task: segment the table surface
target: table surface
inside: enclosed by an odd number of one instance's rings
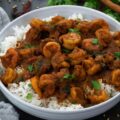
[[[105,113],[102,114],[93,118],[87,119],[90,120],[120,120],[120,104],[119,102],[116,106]],[[11,3],[6,2],[10,0],[0,0],[0,6],[4,8],[8,14],[12,21],[11,12],[13,4],[14,5],[20,6],[18,8],[20,11],[22,8],[23,1],[24,2],[28,1],[26,0],[11,0]],[[20,116],[20,120],[43,120],[38,118],[37,118],[26,113],[22,111],[16,107],[14,106],[17,111],[18,112]],[[30,9],[34,9],[48,5],[47,4],[47,0],[33,0],[32,3],[32,8]],[[0,93],[0,101],[4,101],[8,103],[9,103],[11,102],[7,100],[1,92]]]

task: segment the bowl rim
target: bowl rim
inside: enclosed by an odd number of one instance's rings
[[[26,102],[10,92],[0,80],[0,89],[1,91],[5,91],[8,94],[18,102],[28,107],[36,110],[40,110],[44,112],[53,113],[58,113],[67,114],[65,113],[70,114],[74,112],[75,113],[81,112],[82,114],[83,112],[93,110],[106,105],[107,104],[108,104],[117,98],[120,97],[120,93],[119,93],[106,101],[103,102],[96,105],[91,106],[86,108],[82,108],[80,109],[67,111],[65,110],[57,110],[55,109],[42,107],[34,105],[30,103]],[[26,16],[30,14],[34,14],[35,12],[43,10],[47,10],[57,8],[64,8],[62,7],[67,8],[65,7],[69,8],[69,7],[74,9],[75,8],[80,8],[84,10],[84,9],[89,10],[92,12],[93,12],[103,15],[101,16],[105,16],[115,22],[115,23],[120,25],[120,22],[119,22],[113,18],[107,15],[106,14],[94,9],[81,6],[69,5],[59,5],[57,6],[53,6],[43,7],[29,12],[17,18],[11,22],[9,23],[1,30],[0,35],[11,25],[13,24],[18,20],[24,18],[24,16]]]

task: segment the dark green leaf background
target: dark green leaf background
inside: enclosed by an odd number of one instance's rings
[[[107,14],[117,20],[120,21],[120,14],[116,12],[105,6],[103,6],[101,2],[99,1],[101,0],[48,0],[48,5],[79,5],[91,8],[99,10]],[[113,2],[120,5],[120,0],[112,0]]]

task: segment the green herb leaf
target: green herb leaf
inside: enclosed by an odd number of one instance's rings
[[[114,55],[116,58],[116,59],[120,60],[120,52],[115,52]]]
[[[99,0],[85,0],[84,6],[87,7],[95,9],[99,8],[100,4]]]
[[[119,4],[120,4],[120,0],[112,0],[112,2]]]
[[[48,0],[48,5],[72,5],[77,4],[77,0]]]
[[[92,80],[92,85],[94,89],[99,90],[101,89],[101,85],[100,85],[99,81],[95,80]]]
[[[71,80],[75,79],[75,75],[71,74],[65,74],[63,78],[63,79],[67,79]]]
[[[31,48],[34,47],[30,44],[25,44],[24,48]]]
[[[30,82],[28,85],[31,89],[32,86]]]
[[[62,0],[48,0],[48,4],[49,6],[54,5],[60,5],[64,4],[64,1]]]
[[[92,40],[92,44],[94,45],[98,45],[99,43],[98,39],[96,38]]]
[[[28,93],[26,97],[26,99],[31,100],[32,100],[33,96],[32,93]]]
[[[72,101],[72,104],[77,104],[77,102],[76,101]]]
[[[116,12],[107,7],[105,7],[105,10],[104,8],[103,12],[117,20],[120,21],[120,17],[119,13]]]
[[[71,51],[65,48],[62,48],[63,53],[70,53]]]
[[[0,66],[0,75],[4,74],[3,73],[3,70]]]
[[[33,70],[33,65],[29,65],[27,69],[30,71],[28,72],[32,72]]]
[[[68,32],[72,32],[80,34],[80,31],[78,29],[74,28],[70,28],[68,31]]]

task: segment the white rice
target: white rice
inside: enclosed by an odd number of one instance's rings
[[[43,20],[47,22],[51,21],[53,17],[57,16],[57,15],[56,13],[55,15],[47,17],[42,19]]]
[[[0,43],[0,47],[1,45],[0,50],[0,56],[4,55],[6,53],[7,49],[11,47],[15,47],[18,40],[17,41],[17,37],[13,36],[9,36],[5,38],[5,40]],[[3,46],[5,47],[2,47]]]
[[[30,80],[28,80],[24,82],[20,82],[19,84],[13,83],[8,85],[8,87],[9,91],[21,99],[34,105],[47,108],[55,109],[64,110],[69,110],[67,111],[72,110],[84,108],[79,104],[76,104],[78,105],[70,103],[68,100],[66,100],[63,102],[59,104],[57,101],[56,97],[51,97],[47,99],[40,99],[39,97],[34,91],[31,86],[31,84]],[[27,97],[29,93],[30,97],[31,98]]]
[[[57,98],[55,97],[51,97],[47,99],[40,99],[38,95],[36,94],[32,88],[31,83],[31,81],[29,80],[24,81],[26,82],[20,82],[19,84],[13,83],[8,85],[8,87],[9,91],[21,99],[25,101],[34,105],[42,107],[49,108],[57,110],[64,110],[69,111],[74,110],[81,109],[84,107],[80,105],[82,104],[73,104],[68,101],[69,100],[65,100],[61,103],[58,103]],[[101,83],[101,89],[104,89],[110,97],[112,97],[118,94],[119,92],[116,91],[112,85],[104,84],[106,83]],[[29,93],[31,97],[29,98],[27,97],[28,95]]]
[[[8,85],[8,87],[9,91],[21,99],[34,105],[42,107],[54,109],[65,110],[69,111],[77,109],[82,109],[83,107],[79,104],[73,104],[66,100],[59,104],[56,97],[51,97],[48,99],[40,99],[39,97],[34,91],[31,86],[31,84],[30,80],[28,80],[24,82],[20,82],[19,84],[13,83]],[[13,47],[13,48],[17,46],[16,45],[17,41],[24,40],[26,36],[25,37],[26,32],[30,29],[31,26],[28,24],[27,26],[23,26],[19,27],[20,26],[16,26],[13,28],[14,32],[12,36],[10,36],[6,37],[5,40],[0,43],[0,55],[4,55],[6,52],[8,48]],[[112,86],[101,83],[102,87],[102,89],[105,89],[108,94],[113,96],[117,94],[117,93],[114,88]],[[83,16],[80,14],[74,14],[67,19],[79,19],[83,20]],[[44,19],[44,20],[49,21],[55,16],[51,16],[49,17]],[[20,72],[21,72],[21,68],[17,68],[17,71]]]
[[[27,31],[32,27],[28,24],[28,26],[27,24],[24,28],[24,26],[19,26],[21,27],[18,26],[16,26],[12,29],[14,30],[14,34],[16,37],[18,41],[23,40]],[[19,32],[18,33],[18,31],[19,31]]]
[[[75,13],[73,14],[69,17],[67,18],[69,19],[73,19],[74,20],[78,19],[83,20],[83,18],[82,14],[78,13],[79,14]]]
[[[29,24],[24,27],[25,26],[17,26],[13,27],[13,34],[14,35],[5,37],[4,41],[0,42],[0,56],[4,55],[9,48],[15,48],[16,46],[17,41],[19,41],[24,40],[26,32],[30,29],[30,25]]]
[[[112,85],[104,84],[106,83],[101,83],[101,88],[106,91],[106,93],[110,96],[108,97],[112,97],[118,94],[119,94],[119,92],[115,90],[115,89]]]

